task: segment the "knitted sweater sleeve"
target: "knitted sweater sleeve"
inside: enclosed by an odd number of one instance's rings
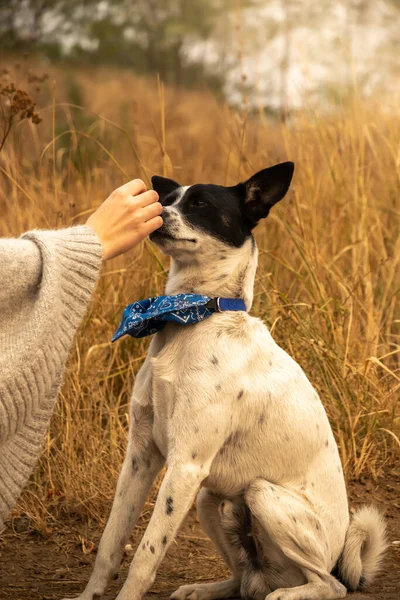
[[[87,309],[100,273],[102,257],[102,246],[96,234],[86,225],[57,231],[36,231],[28,232],[18,239],[0,239],[0,531],[9,512],[27,481],[37,461],[53,410],[65,365],[76,331]]]

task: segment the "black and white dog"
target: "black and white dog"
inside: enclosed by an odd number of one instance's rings
[[[93,600],[102,596],[112,578],[116,578],[126,542],[140,514],[154,478],[166,462],[167,469],[149,525],[139,545],[118,600],[140,600],[153,583],[159,565],[196,496],[199,520],[232,571],[232,578],[223,582],[182,586],[171,596],[176,600],[208,600],[237,597],[259,600],[323,600],[345,597],[347,591],[369,583],[377,571],[385,545],[385,526],[378,512],[368,506],[356,512],[350,522],[345,484],[339,454],[326,413],[315,390],[298,364],[274,342],[265,324],[243,311],[216,313],[203,322],[185,327],[171,322],[152,339],[148,355],[137,377],[131,400],[129,442],[109,520],[102,538],[92,576],[79,600]],[[242,298],[250,311],[258,251],[251,231],[287,193],[295,167],[290,161],[260,171],[247,181],[231,187],[198,184],[184,187],[169,179],[154,176],[153,184],[164,206],[162,227],[150,236],[153,242],[172,259],[166,294],[199,293],[203,295]]]

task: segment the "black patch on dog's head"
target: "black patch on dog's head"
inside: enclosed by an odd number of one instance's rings
[[[199,229],[232,246],[240,247],[251,234],[252,229],[256,226],[259,221],[267,216],[271,208],[284,197],[289,187],[294,171],[294,164],[290,162],[285,162],[258,172],[246,181],[234,186],[223,186],[211,184],[196,184],[189,187],[180,199],[182,191],[179,184],[173,180],[158,176],[152,178],[153,187],[159,195],[161,204],[166,207],[171,205],[178,200],[177,209],[193,228]],[[164,221],[164,226],[152,234],[151,238],[156,240],[158,235],[163,234],[163,227],[166,232],[169,225]]]

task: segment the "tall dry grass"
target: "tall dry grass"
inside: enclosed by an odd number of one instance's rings
[[[333,114],[319,114],[308,108],[285,124],[272,123],[261,112],[250,114],[221,105],[207,93],[192,93],[164,87],[123,72],[81,69],[68,74],[55,70],[39,100],[43,122],[38,128],[22,123],[0,156],[0,235],[18,235],[29,228],[69,226],[85,220],[87,214],[113,189],[129,178],[142,177],[147,183],[153,173],[169,175],[186,184],[197,182],[233,183],[266,166],[288,158],[296,163],[295,181],[288,196],[257,229],[260,258],[252,313],[266,320],[276,340],[300,363],[320,394],[330,417],[348,479],[366,474],[376,476],[393,465],[399,445],[397,405],[400,387],[400,246],[399,169],[400,111],[358,98],[356,93]],[[18,506],[42,529],[65,512],[102,520],[108,512],[125,447],[129,394],[146,352],[148,341],[127,339],[113,346],[110,341],[124,306],[132,300],[162,292],[169,263],[146,242],[127,255],[105,266],[90,310],[77,337],[40,463]],[[73,106],[74,94],[80,96],[83,107]]]

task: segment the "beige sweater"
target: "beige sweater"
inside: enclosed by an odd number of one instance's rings
[[[102,247],[96,234],[88,226],[79,226],[59,231],[34,231],[24,234],[20,239],[0,239],[0,530],[32,472],[39,456],[55,403],[66,361],[77,329],[87,309],[99,275],[102,258]]]

